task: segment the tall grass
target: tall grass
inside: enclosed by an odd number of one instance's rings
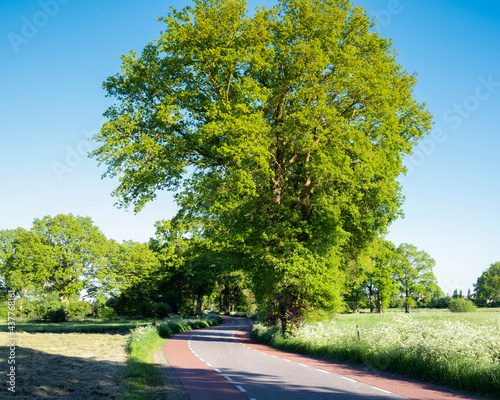
[[[443,318],[419,319],[410,316],[394,314],[390,316],[379,317],[377,322],[363,316],[350,316],[350,324],[341,319],[323,323],[307,324],[293,334],[283,337],[277,327],[267,327],[260,324],[255,325],[252,334],[257,339],[287,350],[333,360],[355,364],[361,364],[370,368],[391,372],[447,385],[454,388],[479,393],[498,395],[500,391],[500,318],[483,318],[484,324]],[[360,325],[360,340],[356,325]]]
[[[222,321],[218,315],[214,313],[208,313],[205,317],[201,318],[189,318],[181,317],[176,315],[172,315],[165,319],[159,326],[159,335],[163,338],[167,338],[175,334],[195,329],[201,329],[220,324]]]
[[[149,325],[136,328],[132,331],[129,346],[129,360],[126,371],[125,377],[127,380],[126,392],[123,399],[145,400],[150,398],[151,393],[157,387],[162,385],[162,377],[160,372],[156,365],[154,357],[155,352],[162,349],[166,340],[159,336],[157,327]]]

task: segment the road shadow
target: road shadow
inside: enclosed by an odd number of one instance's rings
[[[326,386],[318,386],[306,388],[300,385],[290,385],[289,383],[281,381],[272,375],[261,374],[241,373],[237,371],[225,370],[224,373],[234,381],[226,384],[228,388],[232,386],[239,385],[246,390],[245,395],[251,398],[266,400],[274,399],[299,400],[381,400],[407,399],[406,397],[390,394],[381,393],[363,393],[362,390],[359,391],[354,387],[348,389],[338,388],[333,389]],[[177,368],[176,371],[185,379],[189,379],[189,384],[195,387],[206,390],[205,394],[199,399],[212,400],[217,400],[221,397],[216,393],[212,398],[209,394],[210,387],[213,383],[208,376],[206,370],[194,368],[187,369]],[[372,392],[376,390],[372,388]]]

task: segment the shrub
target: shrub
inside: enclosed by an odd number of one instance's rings
[[[448,296],[444,296],[446,297],[434,298],[432,299],[430,305],[431,308],[436,308],[441,309],[448,308],[451,300],[452,298]]]
[[[92,313],[92,309],[91,305],[86,302],[82,301],[71,301],[68,307],[68,316],[75,318],[83,318]]]
[[[22,315],[28,318],[39,318],[43,317],[43,305],[41,305],[39,300],[34,300],[30,301],[24,301]]]
[[[40,314],[44,320],[52,322],[62,322],[67,321],[68,313],[66,307],[67,303],[63,304],[59,298],[59,293],[53,292],[47,294],[44,299],[43,303],[40,308]]]
[[[52,309],[46,312],[44,316],[44,319],[48,321],[57,323],[59,322],[63,322],[67,321],[67,313],[66,309],[62,306],[60,306],[60,307],[56,309]]]
[[[0,303],[0,319],[7,319],[9,310],[8,305],[8,301],[6,300],[2,300]]]
[[[405,300],[401,298],[397,297],[392,297],[390,300],[389,308],[401,308],[405,307]]]
[[[156,303],[155,310],[155,317],[162,318],[166,318],[172,311],[172,310],[169,304],[165,303]]]
[[[161,338],[168,338],[172,336],[174,333],[172,329],[165,323],[161,323],[159,327],[158,328],[158,332]]]
[[[98,317],[106,320],[110,320],[114,318],[116,316],[116,312],[113,308],[106,306],[103,307],[103,308],[98,311]]]
[[[472,301],[464,299],[465,298],[452,298],[449,303],[449,304],[448,308],[453,312],[476,312],[478,308],[474,305]]]

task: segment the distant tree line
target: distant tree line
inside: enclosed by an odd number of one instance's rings
[[[0,262],[1,292],[5,298],[9,290],[16,293],[18,314],[27,317],[45,317],[51,320],[61,320],[52,311],[56,308],[63,309],[67,316],[82,317],[87,315],[104,316],[120,315],[131,316],[164,317],[171,313],[200,314],[205,307],[223,312],[252,309],[254,301],[245,274],[238,270],[232,261],[211,250],[194,226],[187,226],[175,221],[157,221],[156,234],[148,243],[125,241],[121,244],[106,238],[88,217],[74,216],[70,214],[35,219],[31,230],[17,229],[0,231]],[[83,305],[78,299],[80,293],[91,302],[94,307]]]
[[[146,243],[127,241],[120,243],[107,239],[89,217],[80,217],[69,214],[35,219],[30,230],[20,228],[0,231],[0,260],[1,292],[6,298],[8,290],[16,292],[18,312],[21,316],[59,321],[68,317],[81,318],[91,315],[107,318],[115,315],[155,317],[162,318],[172,313],[187,314],[200,314],[207,309],[223,312],[236,311],[255,311],[256,290],[244,269],[245,259],[236,257],[212,244],[208,235],[209,229],[180,219],[162,220],[155,224],[155,236]],[[390,307],[404,307],[408,313],[415,307],[447,308],[451,298],[443,295],[433,271],[436,262],[425,252],[409,244],[396,245],[379,237],[349,269],[349,274],[342,291],[344,310],[354,312],[366,307],[372,312],[382,312]],[[466,297],[481,306],[496,306],[500,304],[500,262],[492,265],[477,281],[474,292]],[[456,290],[452,298],[462,298],[463,294]],[[79,295],[88,300],[80,300]]]

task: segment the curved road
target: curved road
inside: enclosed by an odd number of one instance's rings
[[[285,352],[255,342],[249,338],[250,320],[235,318],[225,318],[224,325],[177,335],[167,341],[165,347],[165,355],[192,400],[227,400],[231,399],[280,400],[318,400],[334,398],[340,400],[378,400],[401,399],[428,400],[462,400],[471,398],[447,392],[440,391],[433,386],[420,384],[407,380],[396,379],[359,368],[351,367]]]

